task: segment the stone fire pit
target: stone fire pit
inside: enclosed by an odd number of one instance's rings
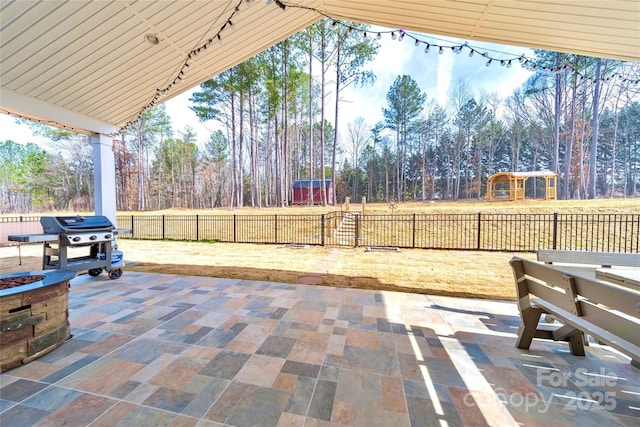
[[[68,318],[68,302],[69,282],[77,273],[72,270],[51,270],[0,275],[0,373],[29,362],[53,350],[71,336]]]

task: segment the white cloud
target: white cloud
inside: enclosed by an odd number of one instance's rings
[[[171,118],[172,126],[174,133],[174,137],[179,137],[179,133],[184,131],[187,126],[190,126],[197,135],[198,145],[203,146],[209,139],[209,137],[217,128],[215,123],[211,121],[205,122],[200,122],[196,114],[190,109],[191,103],[189,100],[193,92],[199,91],[199,85],[189,90],[176,96],[165,103],[167,113]]]
[[[46,139],[32,134],[28,125],[17,123],[14,117],[4,114],[0,114],[0,143],[9,140],[20,144],[35,143],[41,145],[46,141]]]
[[[441,106],[445,106],[448,100],[450,84],[454,73],[454,68],[456,55],[448,52],[439,56],[436,81],[436,100]]]

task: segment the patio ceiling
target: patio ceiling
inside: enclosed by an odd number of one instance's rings
[[[636,0],[581,1],[569,0],[511,1],[480,0],[444,1],[404,0],[256,0],[252,2],[235,0],[193,1],[45,1],[3,0],[0,4],[0,112],[33,119],[56,126],[71,128],[82,133],[113,133],[130,121],[156,96],[157,89],[167,88],[178,76],[190,53],[220,33],[223,42],[212,44],[192,60],[182,82],[171,87],[165,101],[232,67],[322,18],[318,10],[329,17],[465,39],[552,50],[623,60],[640,61],[640,3]],[[155,46],[144,39],[146,35],[155,35],[160,42]]]

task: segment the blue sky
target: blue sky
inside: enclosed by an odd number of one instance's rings
[[[361,88],[346,88],[341,97],[343,101],[340,106],[340,135],[345,135],[346,125],[361,115],[371,126],[382,119],[382,110],[386,105],[386,95],[397,76],[405,74],[410,75],[427,96],[427,101],[434,100],[445,107],[455,86],[461,81],[466,81],[473,91],[497,92],[500,97],[506,98],[532,74],[528,71],[523,69],[516,60],[509,69],[495,62],[486,67],[487,60],[478,53],[487,52],[492,58],[509,59],[524,54],[531,58],[531,51],[527,48],[472,42],[468,44],[479,51],[470,58],[468,48],[463,49],[461,53],[455,54],[448,48],[440,55],[437,48],[431,47],[428,53],[424,52],[425,43],[415,46],[414,40],[407,35],[403,41],[392,40],[390,34],[383,34],[380,43],[379,55],[367,66],[377,75],[374,85]],[[218,127],[215,122],[200,123],[193,112],[189,108],[189,96],[197,87],[165,102],[172,121],[175,135],[189,124],[196,133],[201,144],[207,141],[211,131]],[[28,127],[16,124],[12,117],[0,113],[0,142],[9,139],[19,143],[38,142],[38,138],[31,135]],[[415,33],[409,33],[422,42],[447,46],[463,44],[464,40],[450,39]],[[330,95],[327,105],[330,111],[328,117],[333,121],[333,95]],[[389,30],[375,27],[374,31]]]

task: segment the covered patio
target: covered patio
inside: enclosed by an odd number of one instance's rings
[[[605,2],[564,0],[503,2],[492,0],[447,1],[429,2],[414,0],[257,0],[168,2],[164,1],[34,1],[4,0],[0,6],[0,38],[2,42],[0,60],[0,113],[36,121],[90,136],[94,156],[95,213],[116,222],[115,172],[113,142],[146,111],[221,73],[322,19],[362,22],[401,31],[420,32],[463,40],[495,43],[628,61],[640,61],[640,9],[636,1],[612,0]]]
[[[564,343],[535,341],[529,352],[514,348],[519,319],[516,303],[241,280],[128,272],[115,282],[103,277],[79,276],[72,281],[69,308],[73,338],[44,357],[0,375],[0,424],[10,426],[144,426],[299,426],[344,425],[350,426],[573,425],[636,425],[640,416],[640,376],[627,359],[607,347],[591,344],[585,358],[572,356]],[[1,6],[0,112],[89,135],[94,148],[95,213],[116,221],[113,139],[146,110],[205,81],[324,17],[355,21],[434,34],[632,61],[640,60],[640,12],[635,1],[579,2],[568,0],[537,2],[497,2],[490,0],[456,2],[308,0],[298,1],[244,1],[230,2],[36,2],[4,1]]]
[[[364,290],[227,279],[129,272],[115,282],[104,277],[80,276],[72,280],[69,307],[73,338],[44,357],[0,375],[0,420],[3,425],[20,426],[88,425],[95,426],[309,426],[330,425],[361,426],[590,425],[633,426],[640,416],[640,386],[637,372],[628,359],[607,347],[591,344],[585,357],[570,356],[567,344],[535,340],[530,352],[516,349],[514,345],[520,320],[515,303]]]

